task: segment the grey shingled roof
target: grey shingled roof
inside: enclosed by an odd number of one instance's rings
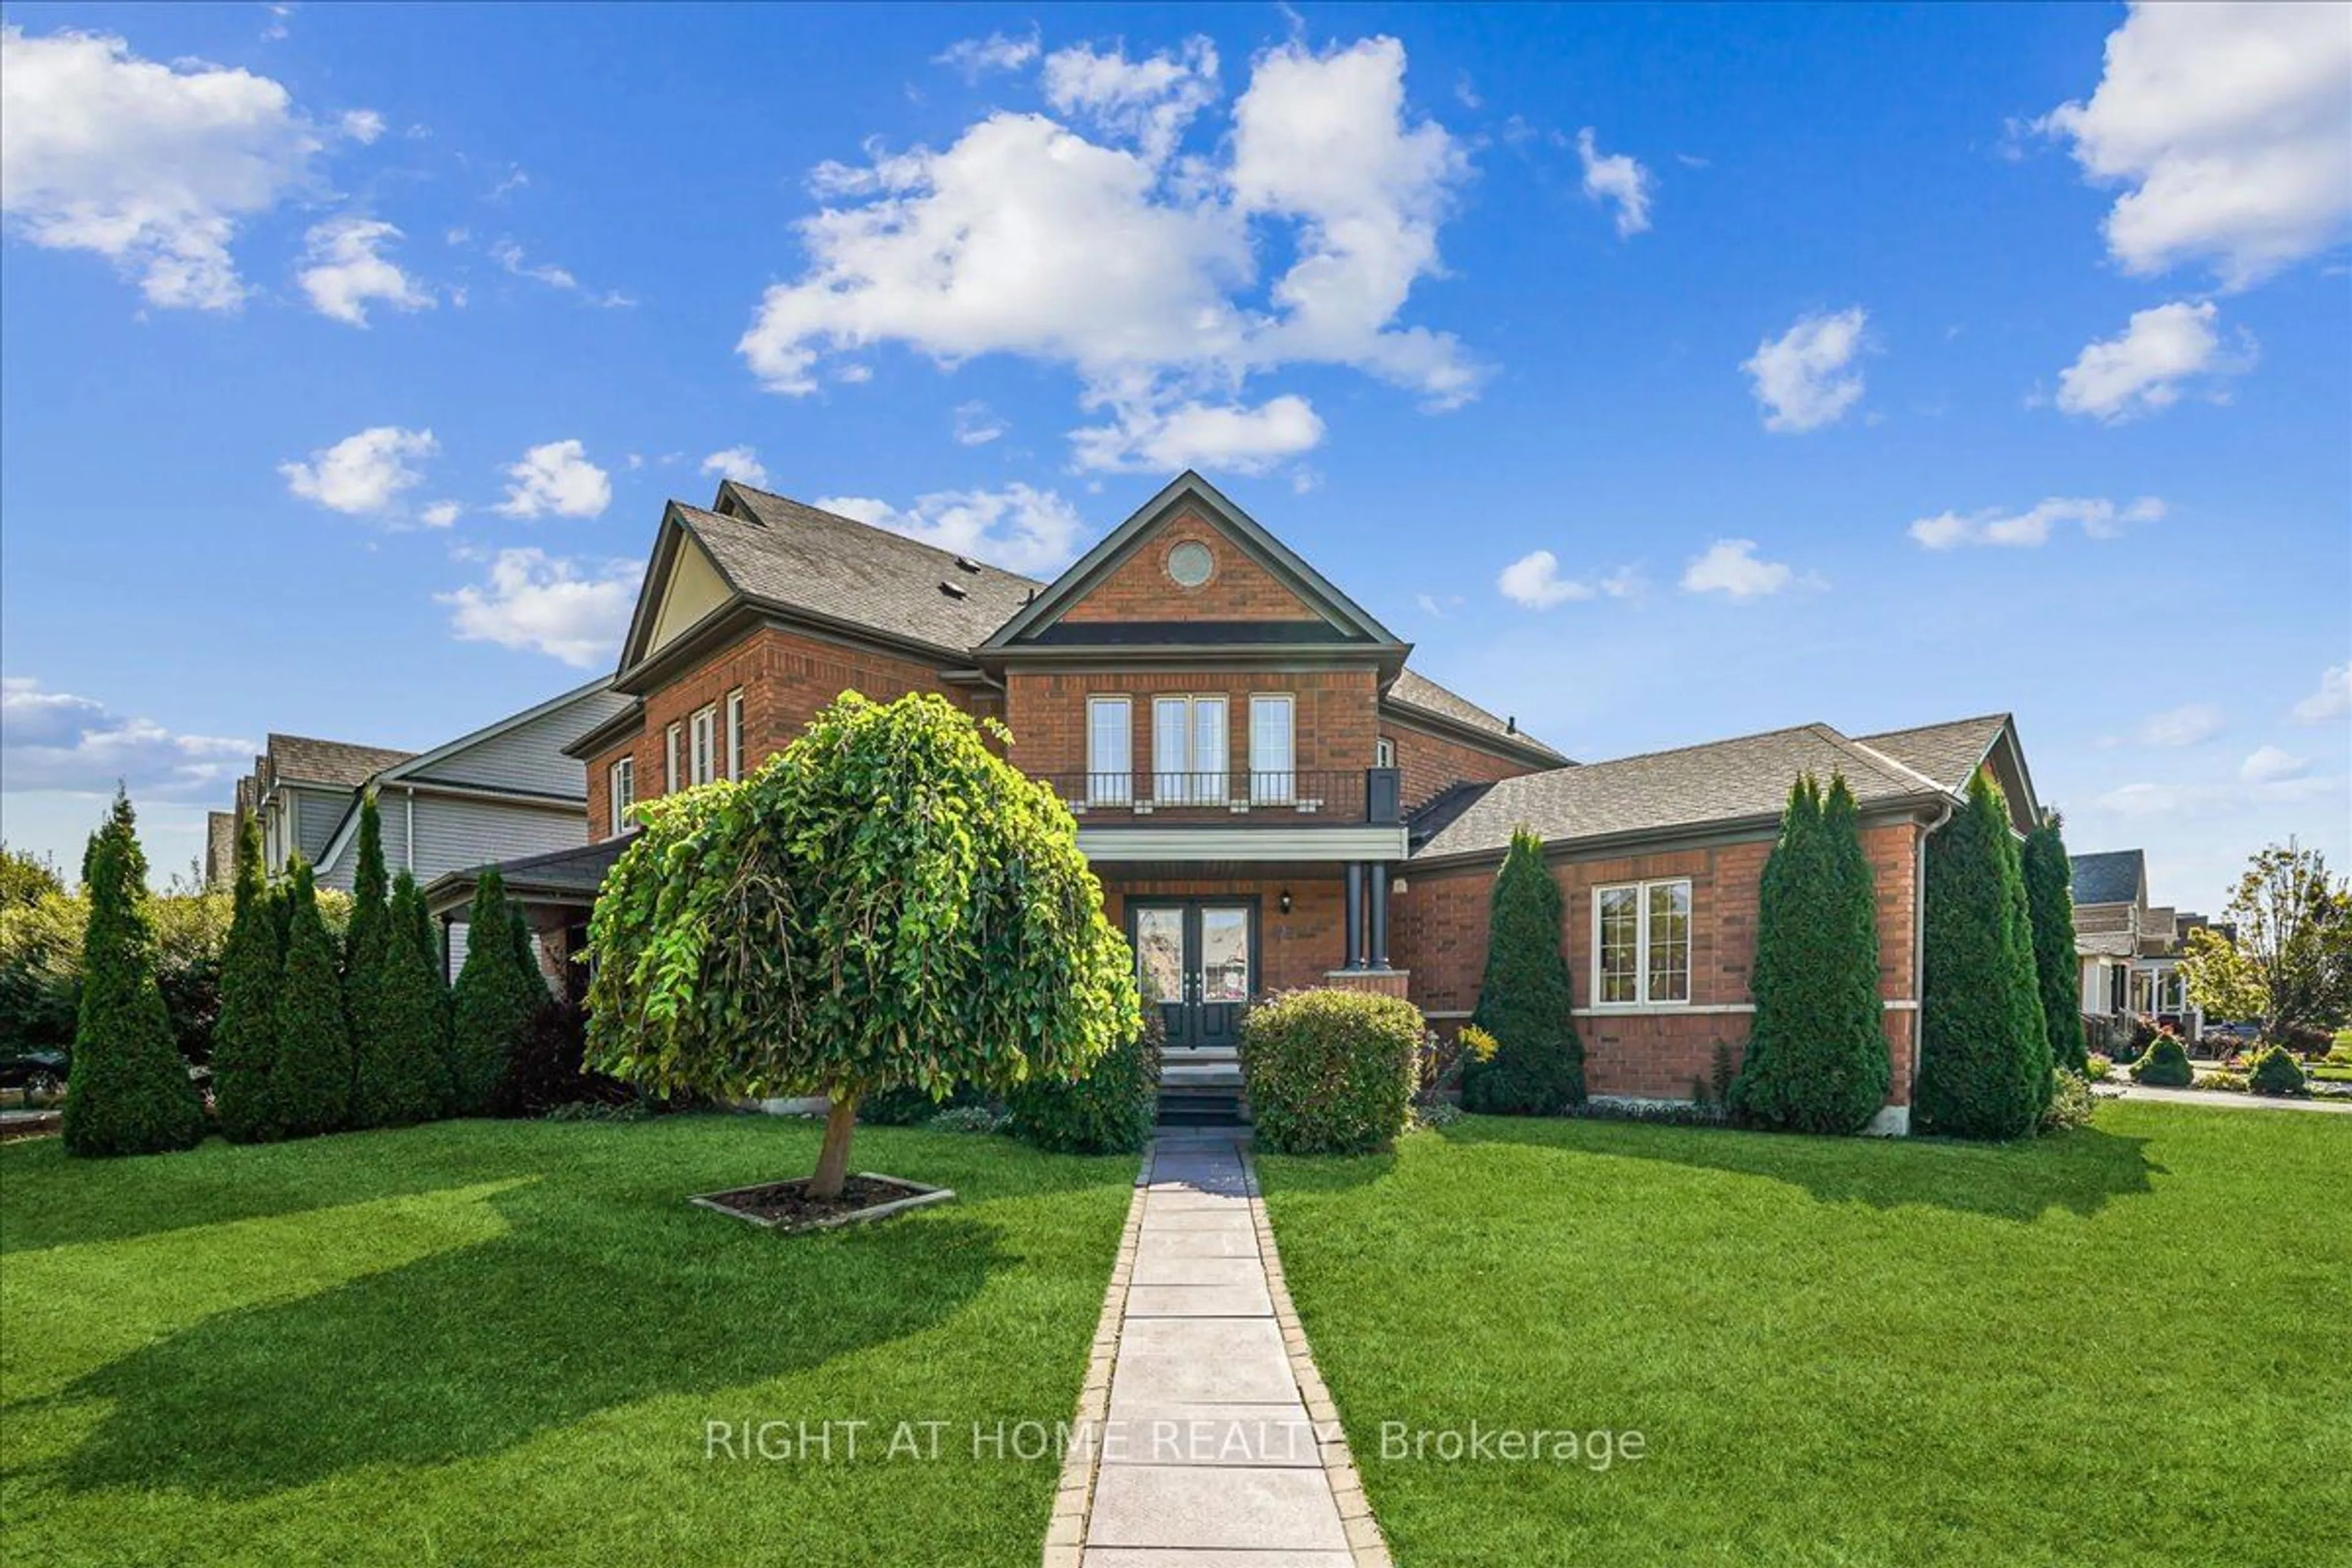
[[[357,789],[378,772],[409,759],[414,752],[302,737],[273,733],[267,738],[268,764],[274,778]]]
[[[1402,671],[1386,694],[1386,700],[1401,707],[1419,710],[1522,744],[1529,749],[1568,761],[1564,754],[1527,732],[1513,729],[1507,721],[1409,668]]]
[[[1519,776],[1497,783],[1415,850],[1412,858],[1500,852],[1517,827],[1527,825],[1548,841],[1590,838],[1775,817],[1799,775],[1809,773],[1824,781],[1842,773],[1863,806],[1937,796],[1930,781],[1875,757],[1824,723]]]
[[[2077,906],[2101,904],[2125,904],[2136,901],[2145,879],[2145,857],[2141,849],[2072,855],[2072,901]]]
[[[1863,744],[1881,752],[1958,794],[1962,791],[2010,719],[2007,713],[1995,713],[1927,726],[1855,737]]]
[[[496,864],[509,893],[528,903],[534,897],[592,897],[599,891],[605,875],[637,836],[635,831],[580,847],[506,860]],[[451,871],[436,879],[423,890],[429,908],[445,909],[471,897],[481,868]]]
[[[1032,579],[984,564],[961,565],[955,554],[877,527],[740,485],[732,487],[757,521],[678,504],[676,510],[731,584],[754,598],[866,626],[898,639],[961,651],[980,645],[1044,585]],[[941,590],[942,582],[962,590],[961,598]]]

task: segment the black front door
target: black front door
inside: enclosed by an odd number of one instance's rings
[[[1240,1019],[1251,993],[1256,963],[1255,911],[1252,902],[1212,900],[1130,903],[1130,939],[1137,954],[1139,986],[1146,1005],[1160,1008],[1169,1050],[1229,1049],[1237,1046]]]

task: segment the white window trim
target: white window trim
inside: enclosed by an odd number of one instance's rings
[[[608,795],[612,834],[618,835],[627,829],[626,812],[635,802],[634,784],[634,758],[624,756],[610,764],[608,770]]]
[[[1232,700],[1223,692],[1190,693],[1163,691],[1151,693],[1152,803],[1174,806],[1229,805],[1234,794],[1231,738]],[[1183,704],[1184,767],[1167,769],[1160,753],[1160,710],[1161,704]],[[1219,767],[1197,767],[1202,708],[1205,704],[1214,704],[1219,711]],[[1171,786],[1163,790],[1162,781]]]
[[[731,780],[740,780],[744,762],[743,746],[743,725],[744,694],[740,688],[727,694],[726,701],[726,776]]]
[[[682,726],[674,721],[667,725],[666,732],[666,763],[665,784],[666,793],[676,794],[680,787],[681,776],[680,769]]]
[[[1291,805],[1298,798],[1298,770],[1297,721],[1297,693],[1290,691],[1253,692],[1247,697],[1248,799],[1252,805]],[[1287,756],[1285,767],[1261,769],[1257,752],[1259,704],[1278,705],[1285,710]]]
[[[1385,736],[1376,737],[1375,747],[1374,767],[1391,768],[1395,766],[1395,743],[1392,738]]]
[[[697,786],[711,782],[717,772],[717,709],[715,704],[696,710],[690,717],[688,728],[688,763],[690,783]]]
[[[1091,695],[1087,699],[1086,787],[1079,795],[1086,804],[1098,805],[1124,805],[1133,804],[1134,756],[1133,700],[1127,695]],[[1127,757],[1116,767],[1108,766],[1095,755],[1096,727],[1095,717],[1097,708],[1116,708],[1122,713]]]
[[[1650,890],[1655,887],[1683,886],[1690,912],[1686,918],[1695,926],[1696,914],[1693,879],[1685,876],[1596,886],[1591,891],[1591,963],[1588,994],[1591,999],[1589,1011],[1597,1014],[1623,1014],[1643,1012],[1692,1012],[1692,996],[1654,1000],[1649,996],[1650,969]],[[1601,900],[1606,893],[1633,889],[1637,913],[1635,963],[1636,999],[1612,1003],[1601,999]],[[1688,963],[1686,993],[1696,993],[1696,963]]]

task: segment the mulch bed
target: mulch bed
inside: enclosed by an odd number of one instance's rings
[[[877,1218],[953,1198],[953,1191],[870,1173],[848,1176],[839,1198],[815,1199],[808,1194],[809,1179],[802,1178],[697,1196],[690,1200],[697,1205],[773,1228],[790,1231],[822,1229]]]

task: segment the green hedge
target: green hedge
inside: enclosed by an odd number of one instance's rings
[[[1244,1024],[1240,1055],[1257,1139],[1269,1149],[1286,1153],[1360,1152],[1393,1141],[1407,1124],[1418,1050],[1426,1026],[1419,1010],[1402,999],[1351,991],[1325,989],[1290,992],[1250,1010]]]
[[[2293,1053],[2279,1046],[2271,1046],[2257,1053],[2248,1069],[2248,1083],[2252,1092],[2271,1096],[2300,1096],[2307,1091],[2306,1074]]]
[[[2194,1079],[2194,1073],[2180,1040],[2170,1034],[2159,1034],[2129,1070],[2134,1081],[2156,1087],[2189,1088]]]
[[[1035,1079],[1015,1089],[1008,1098],[1012,1133],[1023,1141],[1055,1152],[1118,1153],[1139,1152],[1150,1138],[1156,1120],[1162,1047],[1162,1027],[1158,1007],[1145,1009],[1145,1023],[1136,1038],[1106,1053],[1084,1078],[1074,1082]]]

